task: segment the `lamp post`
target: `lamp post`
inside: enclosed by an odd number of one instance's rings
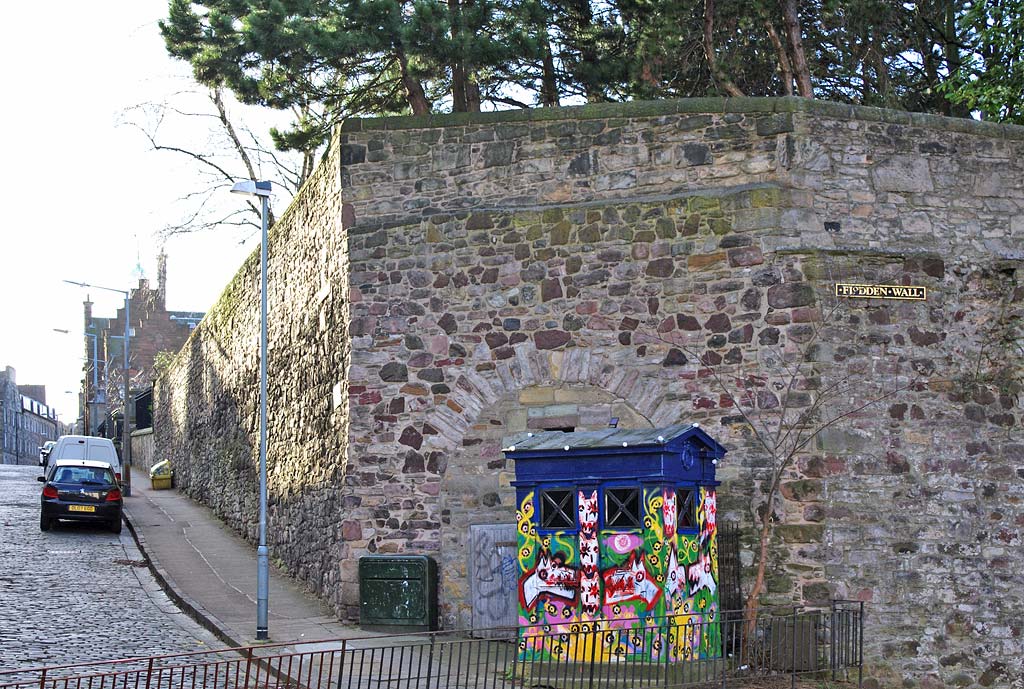
[[[245,180],[236,183],[230,191],[234,193],[259,197],[261,202],[261,272],[260,293],[261,301],[260,324],[260,360],[259,479],[259,542],[257,550],[257,611],[256,640],[268,640],[269,559],[266,541],[267,519],[267,462],[266,458],[267,436],[267,301],[268,207],[272,184],[268,181]]]
[[[123,484],[123,493],[125,497],[131,497],[131,448],[129,403],[130,387],[129,361],[130,339],[130,291],[88,284],[64,279],[65,283],[87,288],[99,289],[123,294],[125,299],[124,341],[123,390],[123,419],[122,442]]]

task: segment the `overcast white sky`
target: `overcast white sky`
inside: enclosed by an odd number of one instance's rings
[[[183,216],[179,198],[196,186],[196,169],[171,154],[152,152],[142,134],[123,123],[126,109],[139,103],[158,102],[190,86],[188,66],[167,57],[156,22],[166,14],[167,0],[119,0],[103,3],[13,3],[7,6],[0,27],[0,64],[4,64],[4,102],[0,114],[4,135],[0,190],[6,210],[0,227],[0,366],[14,366],[19,384],[46,384],[48,401],[69,424],[77,417],[77,392],[82,374],[82,303],[89,291],[97,316],[113,316],[123,297],[99,290],[87,290],[62,283],[66,279],[123,289],[137,284],[135,269],[138,257],[147,276],[155,285],[155,257],[160,247],[155,232]],[[258,235],[230,230],[173,238],[168,241],[168,309],[207,311],[249,251],[258,245]],[[206,130],[196,123],[195,130],[170,132],[182,139],[206,140]],[[242,199],[225,193],[226,208]],[[70,330],[70,335],[55,333],[54,328]]]

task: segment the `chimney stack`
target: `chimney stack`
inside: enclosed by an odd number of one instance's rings
[[[165,308],[166,306],[166,265],[167,257],[165,252],[162,248],[157,258],[157,299],[159,304]]]

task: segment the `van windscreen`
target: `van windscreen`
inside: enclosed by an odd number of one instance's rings
[[[60,455],[59,459],[86,459],[86,447],[84,444],[72,443],[68,443],[63,449]]]

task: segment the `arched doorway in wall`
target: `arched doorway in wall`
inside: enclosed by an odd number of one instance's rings
[[[482,411],[462,440],[462,446],[449,455],[440,488],[441,523],[440,582],[441,623],[446,628],[490,627],[517,623],[516,586],[517,572],[511,565],[515,563],[515,539],[514,468],[501,451],[512,435],[526,431],[574,431],[597,430],[608,427],[613,421],[621,428],[651,428],[654,424],[625,401],[603,389],[589,384],[558,383],[551,385],[530,386],[509,393]]]

